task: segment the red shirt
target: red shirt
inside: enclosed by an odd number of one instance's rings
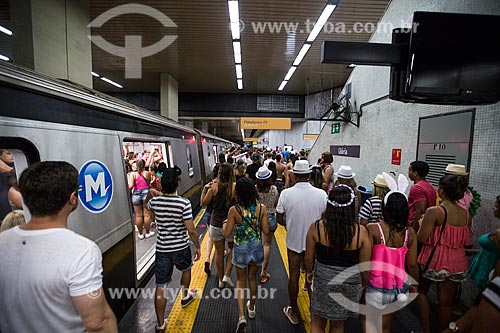
[[[411,187],[408,197],[409,211],[409,225],[412,225],[414,221],[416,213],[415,203],[421,201],[426,201],[426,208],[436,205],[436,192],[433,186],[426,180],[420,180]]]

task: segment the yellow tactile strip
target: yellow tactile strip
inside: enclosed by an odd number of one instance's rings
[[[304,273],[301,273],[299,283],[298,305],[306,332],[309,333],[310,331],[310,314],[309,297],[307,291],[302,290],[306,276]],[[283,262],[285,268],[288,276],[289,276],[289,270],[287,254],[286,239],[286,229],[282,226],[280,224],[274,234]]]
[[[166,332],[191,332],[196,316],[201,299],[197,299],[191,304],[185,308],[182,308],[181,303],[181,294],[179,293],[168,317]],[[201,257],[199,261],[195,262],[191,270],[191,283],[190,288],[197,288],[198,290],[197,296],[201,296],[208,277],[204,272],[204,264],[206,253],[206,243],[208,239],[208,235],[206,233],[201,244]],[[197,225],[205,213],[205,209],[202,209],[195,219],[194,224]]]
[[[167,327],[165,332],[191,332],[201,300],[199,298],[186,308],[182,308],[180,303],[181,299],[181,295],[179,294],[171,311],[168,317]],[[208,277],[204,272],[204,259],[206,255],[206,243],[208,238],[206,233],[201,246],[201,259],[193,265],[191,273],[191,288],[198,288],[198,296],[201,296]],[[310,333],[310,325],[309,300],[308,293],[300,288],[304,285],[305,274],[301,274],[299,284],[298,304],[300,313],[304,323],[304,327],[307,333]],[[279,226],[274,234],[281,256],[287,275],[289,275],[289,271],[287,255],[286,238],[286,231],[283,226]],[[202,210],[195,219],[195,225],[197,225],[203,216],[206,210]]]

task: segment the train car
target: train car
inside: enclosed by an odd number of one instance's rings
[[[203,165],[204,171],[204,175],[205,179],[211,179],[213,169],[215,164],[220,162],[219,159],[219,154],[224,152],[230,147],[235,145],[229,141],[201,131],[196,130],[200,138],[200,162],[201,160]]]
[[[69,228],[97,243],[103,253],[104,289],[135,288],[144,285],[151,276],[155,259],[155,236],[140,241],[135,235],[133,210],[131,205],[124,157],[130,152],[142,154],[146,151],[157,154],[169,166],[178,165],[182,170],[179,194],[191,200],[195,213],[198,207],[201,188],[216,161],[217,153],[233,143],[184,126],[93,90],[38,74],[9,64],[1,64],[0,70],[0,148],[13,152],[17,177],[30,164],[46,160],[64,160],[77,167],[82,187],[79,193],[80,208],[70,216],[68,223]],[[126,298],[106,295],[118,319],[122,317],[133,301]]]

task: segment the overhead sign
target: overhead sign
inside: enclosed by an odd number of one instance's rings
[[[336,134],[340,133],[340,127],[341,127],[340,123],[333,123],[331,128],[331,132],[332,134]]]
[[[353,146],[341,146],[334,145],[330,146],[330,152],[334,155],[346,157],[352,157],[359,158],[360,156],[360,147],[359,145]]]
[[[392,164],[395,165],[400,165],[401,163],[401,149],[392,149]]]
[[[319,135],[309,134],[303,134],[303,140],[317,140],[318,136]]]
[[[89,160],[81,168],[79,172],[79,182],[82,186],[82,188],[78,190],[79,200],[86,210],[92,213],[100,213],[107,209],[111,201],[113,194],[113,182],[111,174],[106,165],[97,160]]]
[[[243,141],[246,142],[256,142],[260,139],[256,138],[243,138]]]
[[[272,129],[291,130],[291,118],[251,118],[242,117],[240,120],[240,129]]]

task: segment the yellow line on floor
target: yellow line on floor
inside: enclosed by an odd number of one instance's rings
[[[197,294],[199,298],[197,299],[191,304],[185,308],[182,308],[181,303],[181,293],[179,293],[168,317],[167,327],[165,332],[192,332],[192,329],[200,303],[200,297],[201,297],[208,277],[204,272],[204,264],[206,256],[206,243],[208,239],[208,231],[207,231],[200,246],[201,248],[201,259],[193,264],[191,271],[191,283],[190,288],[197,288],[198,290]],[[205,209],[202,209],[197,216],[194,221],[195,226],[199,223],[205,213]],[[213,252],[212,251],[211,260],[213,256]]]
[[[310,320],[309,322],[310,314],[309,297],[307,291],[303,291],[302,287],[305,281],[305,274],[301,272],[299,283],[298,305],[301,316],[303,320],[305,330],[308,333],[310,332]],[[287,253],[286,240],[286,229],[282,226],[280,224],[274,234],[288,277],[289,275],[289,270]]]

